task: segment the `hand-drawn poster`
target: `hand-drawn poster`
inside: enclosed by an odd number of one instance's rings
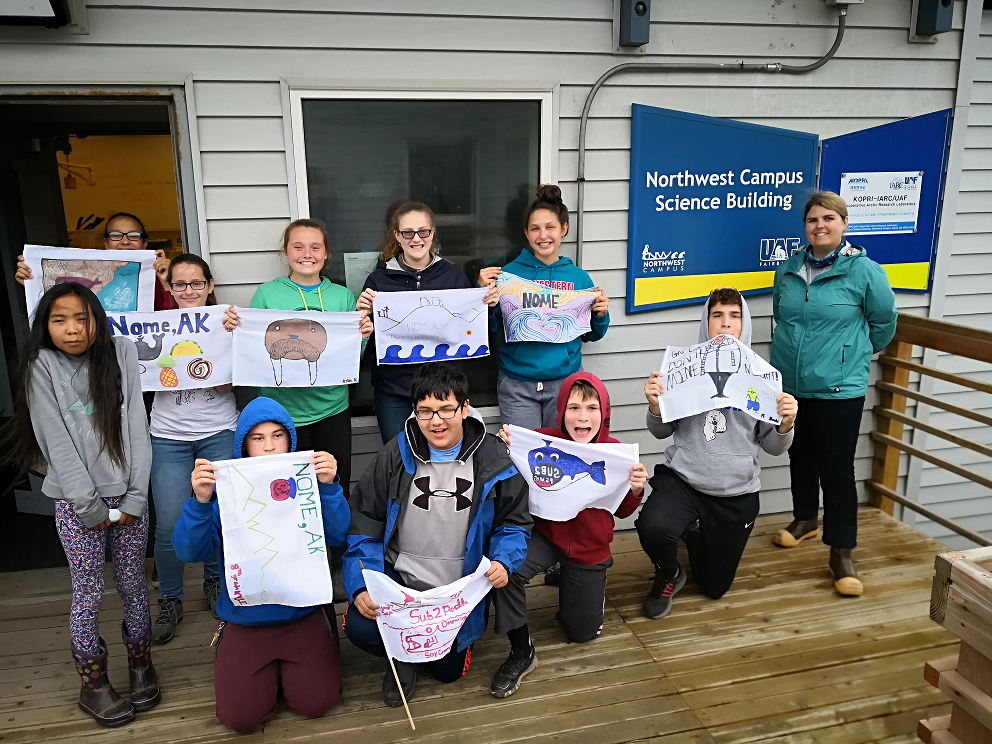
[[[32,318],[36,307],[43,294],[57,284],[75,281],[92,290],[107,312],[153,311],[156,276],[154,270],[155,252],[148,250],[96,250],[29,245],[25,245],[23,254],[33,276],[25,282],[28,317]]]
[[[370,597],[379,607],[379,615],[376,619],[387,654],[394,660],[417,663],[440,659],[448,653],[463,624],[476,605],[485,598],[491,588],[491,582],[484,575],[491,565],[489,559],[484,556],[473,573],[447,585],[426,591],[418,591],[399,585],[383,573],[366,569],[362,571]]]
[[[409,364],[474,358],[488,355],[488,314],[484,299],[488,291],[487,287],[449,290],[377,293],[373,303],[377,363],[381,365]]]
[[[510,425],[510,457],[529,484],[529,509],[533,515],[552,521],[569,521],[585,508],[602,508],[612,513],[617,509],[629,490],[630,471],[639,460],[639,448],[637,444],[583,444],[568,440],[540,435],[530,430]]]
[[[661,368],[665,393],[659,397],[662,421],[668,422],[705,412],[728,407],[744,411],[756,419],[775,424],[782,423],[777,413],[777,397],[782,391],[781,375],[778,371],[735,337],[724,334],[690,347],[667,347]]]
[[[200,308],[151,312],[108,313],[108,324],[112,336],[120,335],[134,340],[138,355],[142,391],[182,390],[217,386],[232,382],[232,369],[233,335],[224,328],[223,321],[226,308],[212,306]]]
[[[591,330],[591,308],[598,294],[590,290],[575,291],[551,289],[504,271],[497,279],[496,287],[499,294],[499,305],[503,319],[506,342],[531,341],[550,343],[565,343],[581,336]]]
[[[235,385],[262,387],[316,387],[349,384],[358,382],[361,345],[360,312],[308,312],[238,308],[239,324],[234,333],[233,362],[233,379]]]
[[[334,602],[325,540],[317,478],[311,462],[313,451],[219,461],[213,463],[218,467],[216,489],[222,526],[224,571],[229,596],[236,607],[272,604],[306,607]]]

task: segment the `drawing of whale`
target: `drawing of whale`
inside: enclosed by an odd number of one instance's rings
[[[559,490],[586,476],[590,477],[595,483],[606,485],[605,461],[597,461],[590,464],[576,456],[551,446],[551,440],[545,440],[546,446],[531,450],[528,454],[528,464],[532,474],[534,484],[545,490]],[[561,483],[567,475],[572,480],[568,483]]]
[[[138,337],[135,343],[139,360],[148,361],[157,359],[162,350],[164,334],[153,334],[153,338],[155,342],[155,346],[149,346],[144,340],[144,336]]]

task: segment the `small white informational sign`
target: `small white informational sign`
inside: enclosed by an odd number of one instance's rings
[[[866,234],[903,234],[916,232],[923,176],[923,171],[841,173],[840,195],[847,203],[849,220],[847,235]]]
[[[378,253],[370,251],[343,253],[346,286],[348,290],[352,292],[357,299],[363,290],[364,284],[368,276],[376,267],[378,260]]]

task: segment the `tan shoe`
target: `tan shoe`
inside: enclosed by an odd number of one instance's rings
[[[834,583],[835,589],[841,596],[861,596],[864,590],[851,557],[851,549],[839,549],[831,547],[829,565],[835,580]]]
[[[792,548],[797,546],[804,540],[808,538],[814,538],[819,536],[818,520],[795,520],[786,528],[777,532],[773,538],[773,543],[781,547]]]

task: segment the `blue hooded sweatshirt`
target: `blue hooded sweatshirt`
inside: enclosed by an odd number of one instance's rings
[[[213,500],[205,505],[192,496],[187,500],[173,533],[172,542],[178,558],[188,563],[203,562],[222,544],[221,522],[218,503],[215,494]],[[229,597],[226,581],[222,578],[220,585],[221,590],[216,607],[218,616],[228,622],[244,626],[257,626],[286,624],[300,619],[315,611],[318,607],[294,607],[276,604],[257,605],[248,607],[234,606]],[[233,458],[241,458],[244,440],[251,428],[262,422],[276,422],[285,427],[291,436],[291,451],[296,451],[297,439],[296,429],[291,418],[284,407],[270,398],[259,397],[249,403],[240,415],[235,433]],[[350,523],[350,508],[344,496],[337,478],[333,484],[318,483],[326,545],[340,546],[345,544]]]
[[[562,379],[581,370],[582,359],[582,342],[594,342],[604,337],[610,321],[608,313],[601,317],[592,314],[590,331],[579,338],[560,344],[536,342],[516,342],[504,344],[501,348],[500,367],[504,374],[515,380],[534,382]],[[504,271],[541,284],[552,290],[580,290],[593,288],[595,284],[589,275],[566,257],[562,257],[549,266],[538,260],[530,250],[524,250],[516,259],[503,267]],[[501,325],[503,323],[497,306],[496,317]]]

